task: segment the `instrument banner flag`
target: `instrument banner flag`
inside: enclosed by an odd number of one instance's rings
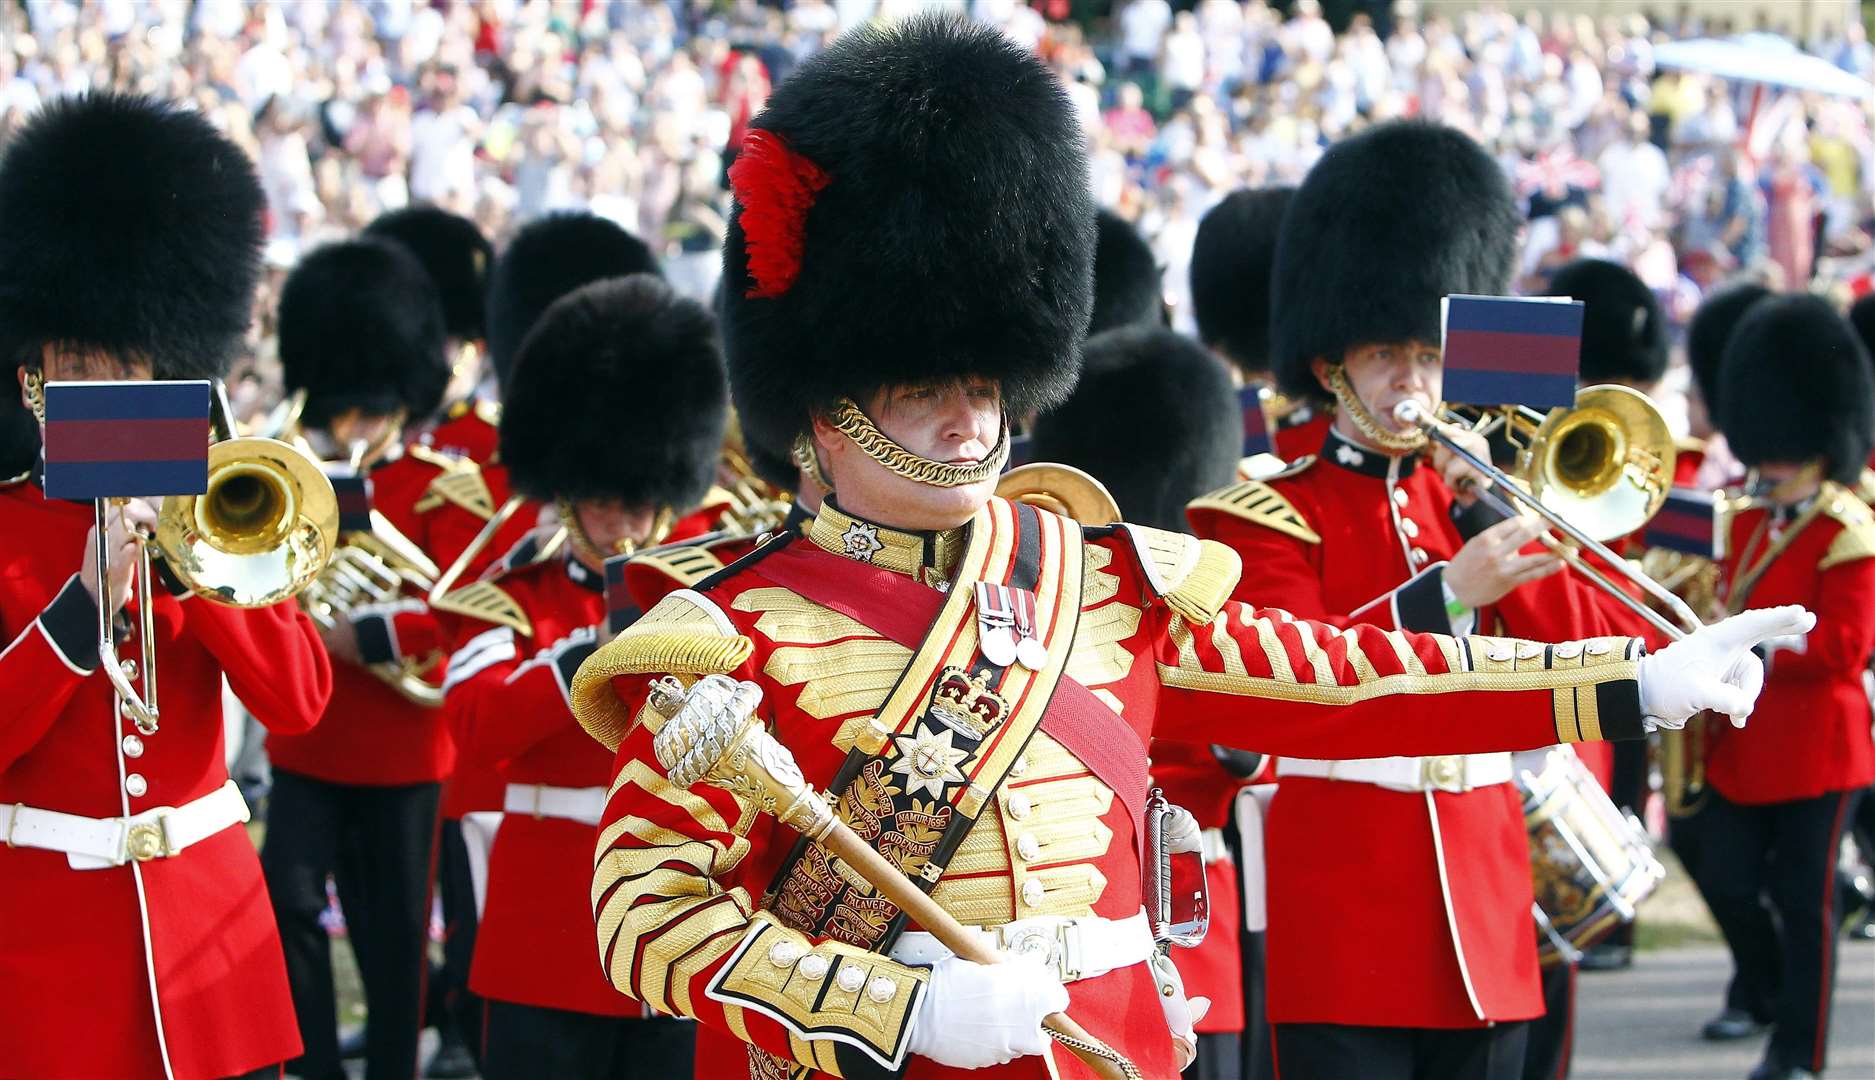
[[[206,380],[120,382],[52,382],[45,384],[45,492],[49,497],[78,501],[94,499],[199,495],[207,491],[210,432],[210,383]]]
[[[1260,454],[1269,454],[1274,452],[1273,442],[1262,403],[1262,392],[1260,386],[1244,386],[1237,391],[1239,407],[1243,425],[1242,457],[1250,457]]]
[[[328,468],[326,474],[333,487],[339,514],[339,533],[370,531],[374,527],[371,519],[372,497],[370,478],[358,470],[346,468]]]
[[[1515,404],[1536,409],[1567,408],[1575,404],[1585,304],[1565,298],[1546,298],[1451,295],[1444,299],[1444,398],[1447,403],[1493,407]]]
[[[1660,548],[1706,558],[1714,557],[1716,542],[1716,509],[1712,492],[1683,487],[1674,487],[1669,493],[1663,507],[1645,526],[1643,540],[1646,546]]]

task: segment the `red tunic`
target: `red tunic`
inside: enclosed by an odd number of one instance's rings
[[[460,738],[464,765],[494,769],[504,784],[538,784],[562,788],[602,788],[609,780],[611,755],[582,731],[568,709],[567,678],[596,641],[593,633],[569,640],[568,635],[604,623],[603,582],[577,562],[559,554],[492,578],[527,616],[534,631],[524,650],[513,650],[452,686],[446,704]],[[604,1015],[639,1016],[641,1007],[613,991],[594,958],[590,930],[590,871],[594,826],[562,817],[509,813],[504,814],[490,856],[487,890],[470,979],[471,990],[491,999]],[[499,628],[465,619],[459,644]]]
[[[708,993],[719,972],[739,985],[771,979],[769,945],[734,961],[736,947],[751,933],[791,936],[829,962],[854,963],[852,947],[803,937],[755,912],[797,834],[720,787],[673,790],[652,750],[652,725],[636,722],[651,678],[723,672],[761,687],[760,714],[815,788],[824,788],[890,693],[911,652],[848,614],[824,607],[777,583],[782,574],[845,574],[843,534],[866,527],[826,506],[805,538],[773,542],[699,593],[675,592],[585,663],[575,686],[575,711],[593,736],[618,747],[612,793],[601,828],[592,892],[601,959],[616,988],[658,1008],[700,1019],[700,1059],[734,1058],[724,1041],[741,1040],[839,1076],[880,1031],[898,1031],[912,1007],[917,971],[880,956],[859,961],[888,983],[858,1024],[849,1011],[777,993],[769,1010],[726,1004]],[[1578,689],[1595,694],[1610,733],[1638,736],[1630,641],[1595,654],[1514,659],[1504,645],[1359,629],[1349,633],[1225,601],[1237,561],[1221,546],[1131,526],[1087,531],[1042,514],[1053,543],[1079,543],[1087,574],[1076,598],[1082,611],[1066,673],[1115,710],[1140,741],[1228,742],[1276,753],[1340,756],[1533,748],[1554,742]],[[985,926],[1040,915],[1128,917],[1140,910],[1139,870],[1125,805],[1079,759],[1044,733],[1023,752],[1024,766],[986,805],[932,896],[964,921]],[[1172,1075],[1171,1043],[1153,982],[1139,964],[1069,984],[1072,1015],[1155,1077]],[[947,541],[873,527],[882,546],[871,564],[912,576]],[[965,1076],[916,1056],[906,1061],[907,1077]],[[1041,1077],[1043,1062],[1029,1057],[986,1075]],[[1519,940],[1532,954],[1526,863]],[[1042,587],[1034,609],[1052,613],[1066,599]],[[1063,1077],[1087,1075],[1067,1054],[1055,1056]],[[1570,688],[1501,693],[1487,687],[1564,685]],[[993,499],[977,522],[1012,511]],[[1442,683],[1458,692],[1434,698]]]
[[[453,767],[455,752],[440,709],[417,705],[365,668],[347,662],[333,665],[333,692],[325,721],[306,734],[276,735],[267,744],[274,766],[330,783],[389,786],[441,781]],[[408,657],[430,658],[430,680],[440,682],[444,643],[439,626],[424,597],[411,593],[397,601],[353,613],[366,661]],[[427,550],[422,517],[413,509],[439,471],[437,466],[405,453],[371,470],[373,508],[420,548]]]
[[[1722,721],[1709,723],[1708,781],[1729,800],[1746,805],[1791,801],[1862,787],[1875,780],[1875,748],[1870,735],[1870,706],[1862,679],[1875,644],[1875,518],[1851,493],[1831,483],[1818,497],[1814,510],[1771,534],[1764,507],[1745,508],[1730,520],[1728,555],[1722,565],[1722,584],[1735,610],[1801,603],[1817,615],[1817,626],[1805,637],[1801,651],[1782,647],[1771,651],[1765,688],[1749,725],[1739,730]],[[1744,596],[1738,595],[1743,574],[1760,563],[1767,545],[1801,523],[1801,527]]]
[[[243,828],[229,827],[169,858],[102,869],[74,870],[60,851],[0,846],[0,1075],[51,1079],[163,1078],[165,1049],[174,1078],[198,1080],[242,1073],[295,1056],[301,1048],[273,916],[255,852]],[[95,609],[74,579],[93,517],[90,506],[45,499],[38,487],[23,481],[0,490],[0,695],[0,802],[102,819],[186,804],[226,784],[221,697],[223,675],[241,700],[275,736],[306,731],[318,719],[331,692],[331,673],[313,626],[292,602],[251,612],[164,593],[154,601],[162,726],[129,754],[121,741],[135,726],[116,717],[110,683],[95,671]],[[148,785],[142,796],[128,796],[123,778],[141,775]],[[66,627],[67,652],[57,646],[47,624]],[[131,638],[120,651],[134,658],[142,646]]]
[[[1418,1027],[1469,1027],[1533,1017],[1543,1013],[1531,913],[1533,894],[1526,833],[1517,789],[1507,782],[1462,792],[1402,792],[1375,785],[1291,775],[1282,777],[1266,821],[1268,1010],[1270,1021]],[[1359,624],[1424,631],[1449,629],[1440,582],[1442,567],[1464,543],[1452,517],[1452,495],[1434,470],[1352,447],[1331,433],[1318,460],[1259,485],[1252,481],[1194,502],[1188,514],[1198,535],[1224,542],[1240,553],[1245,569],[1234,596],[1341,627]],[[1601,597],[1573,575],[1557,575],[1522,587],[1475,615],[1477,626],[1552,641],[1609,634]]]

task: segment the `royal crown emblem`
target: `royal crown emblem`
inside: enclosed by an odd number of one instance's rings
[[[974,676],[956,665],[944,669],[934,689],[929,714],[954,731],[978,742],[1009,715],[1009,707],[1006,701],[988,687],[988,672],[981,672]]]

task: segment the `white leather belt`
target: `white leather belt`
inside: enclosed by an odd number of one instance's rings
[[[538,818],[549,817],[567,819],[596,827],[602,817],[606,799],[606,787],[573,788],[548,785],[511,783],[506,786],[503,809],[508,813],[529,815]]]
[[[1209,828],[1201,832],[1201,847],[1204,863],[1209,865],[1229,858],[1231,854],[1222,829],[1218,828]]]
[[[222,788],[179,807],[155,807],[129,817],[95,818],[15,804],[0,806],[0,835],[8,846],[37,848],[65,853],[72,868],[82,870],[121,866],[132,860],[140,862],[177,855],[186,848],[226,828],[249,820],[249,810],[235,782],[230,779]]]
[[[1095,977],[1148,960],[1155,949],[1146,913],[1143,908],[1136,914],[1120,921],[1094,916],[1042,916],[1010,922],[996,927],[973,927],[991,946],[1016,955],[1040,955],[1052,966],[1063,983]],[[914,931],[902,934],[890,952],[893,959],[909,964],[932,964],[954,954],[932,934]]]
[[[1297,776],[1366,783],[1390,790],[1406,792],[1442,791],[1455,793],[1508,782],[1512,779],[1511,755],[1506,753],[1428,757],[1396,757],[1339,761],[1290,758],[1279,758],[1276,768],[1277,777]]]

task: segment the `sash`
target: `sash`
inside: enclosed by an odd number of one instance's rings
[[[1146,787],[1146,755],[1138,736],[1089,690],[1062,676],[1078,622],[1083,554],[1079,526],[1030,506],[995,499],[979,514],[948,595],[924,586],[902,574],[841,558],[806,545],[763,566],[764,578],[856,620],[915,652],[870,728],[862,734],[830,785],[840,817],[927,893],[934,887],[963,838],[1039,728],[1058,740],[1121,798],[1137,828]],[[795,929],[879,951],[888,948],[905,926],[903,913],[825,850],[802,839],[796,843],[771,885],[765,906]],[[996,665],[981,653],[974,608],[976,581],[1032,590],[1040,599],[1036,630],[1048,656],[1043,671]]]

